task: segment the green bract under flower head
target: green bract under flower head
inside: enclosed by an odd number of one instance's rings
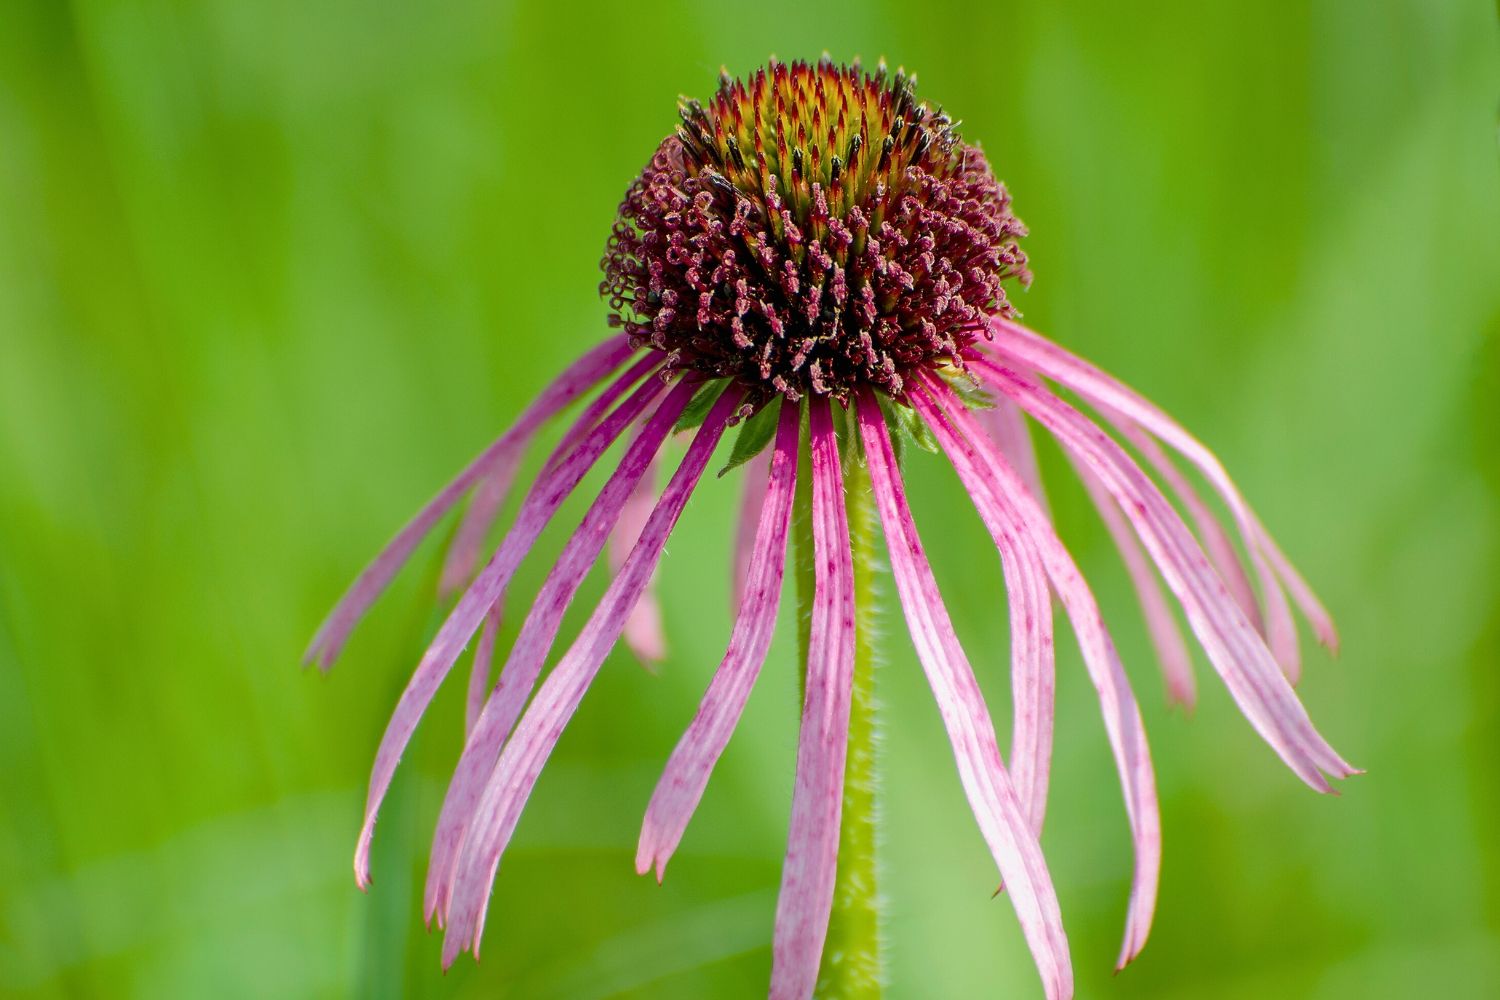
[[[1012,314],[1001,281],[1030,278],[1017,239],[1026,232],[980,150],[961,141],[947,115],[915,98],[913,76],[832,64],[826,57],[820,64],[773,62],[743,82],[726,76],[708,104],[686,99],[680,105],[681,126],[663,142],[627,193],[608,243],[601,291],[633,341],[666,353],[669,367],[738,381],[759,398],[811,394],[843,397],[864,384],[899,398],[913,369],[961,364],[961,352],[981,336],[989,316]]]

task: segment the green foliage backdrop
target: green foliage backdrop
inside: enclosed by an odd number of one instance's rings
[[[1144,703],[1164,799],[1166,866],[1154,940],[1136,967],[1112,978],[1129,874],[1128,833],[1097,710],[1071,642],[1060,643],[1059,757],[1045,845],[1060,889],[1083,997],[1500,996],[1500,535],[1500,208],[1494,131],[1500,73],[1493,8],[1479,0],[1212,4],[813,3],[675,4],[15,0],[0,12],[0,993],[13,996],[251,996],[748,997],[763,993],[795,738],[795,675],[785,634],[663,888],[631,873],[635,833],[656,774],[691,712],[728,635],[726,554],[734,481],[713,482],[691,505],[661,578],[673,654],[656,677],[614,655],[545,774],[499,880],[482,963],[438,974],[438,942],[418,919],[425,844],[460,737],[458,690],[443,695],[407,758],[376,839],[374,890],[361,896],[348,870],[368,766],[389,710],[430,628],[431,546],[379,606],[331,677],[299,671],[301,645],[344,584],[395,528],[603,327],[596,267],[618,197],[673,120],[676,95],[709,93],[719,70],[820,53],[904,62],[988,152],[1030,226],[1036,286],[1018,300],[1029,322],[1152,394],[1210,442],[1338,616],[1346,646],[1336,662],[1310,650],[1303,697],[1338,748],[1370,771],[1333,800],[1308,793],[1256,739],[1207,669],[1195,718],[1168,712],[1124,573],[1055,450],[1043,453],[1056,515],[1100,594]],[[938,720],[900,623],[888,621],[885,866],[894,997],[1034,996],[1038,982],[960,791]],[[999,569],[952,475],[935,457],[913,459],[914,503],[961,633],[1003,719],[1007,687]],[[533,559],[514,595],[534,590],[546,565]]]

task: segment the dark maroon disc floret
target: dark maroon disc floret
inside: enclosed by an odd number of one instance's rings
[[[912,77],[825,61],[818,64],[773,62],[745,82],[724,77],[712,102],[683,101],[681,125],[660,147],[626,194],[608,242],[601,292],[633,341],[665,353],[669,369],[736,379],[761,400],[779,393],[794,401],[809,393],[846,399],[853,388],[869,385],[899,399],[911,371],[962,364],[962,352],[984,333],[987,316],[1012,314],[1001,281],[1030,278],[1018,240],[1026,231],[980,150],[961,142],[945,114],[915,100]]]

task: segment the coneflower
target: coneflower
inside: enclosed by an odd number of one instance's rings
[[[789,537],[797,536],[801,562],[803,704],[788,844],[774,931],[771,997],[806,998],[815,990],[837,894],[840,919],[864,921],[823,970],[827,986],[878,986],[871,838],[848,834],[869,824],[870,684],[868,610],[874,504],[900,604],[952,744],[960,779],[1051,998],[1072,994],[1072,971],[1057,899],[1040,847],[1053,737],[1053,596],[1070,619],[1099,700],[1122,785],[1136,859],[1120,966],[1145,945],[1155,905],[1160,858],[1158,803],[1141,714],[1096,602],[1042,504],[1026,418],[1058,440],[1103,514],[1138,592],[1173,700],[1194,699],[1190,661],[1158,577],[1250,723],[1298,776],[1319,792],[1354,771],[1315,730],[1291,686],[1299,667],[1293,602],[1326,646],[1337,641],[1329,618],[1208,450],[1142,396],[1019,323],[1002,284],[1030,281],[1021,223],[980,149],[962,142],[946,114],[918,100],[907,74],[840,66],[773,62],[743,82],[725,76],[711,102],[683,101],[678,125],[627,191],[607,244],[602,289],[619,332],[583,355],[532,403],[514,426],[446,487],[359,577],[319,631],[307,656],[327,668],[364,612],[439,518],[472,493],[443,570],[444,591],[462,591],[403,693],[377,753],[354,870],[365,887],[374,822],[400,756],[435,692],[477,631],[466,740],[437,822],[424,901],[427,919],[445,927],[444,964],[479,944],[496,869],[544,762],[621,634],[646,659],[662,655],[659,616],[648,590],[670,533],[728,429],[738,428],[729,466],[744,466],[747,481],[735,546],[736,618],[725,655],[647,807],[636,868],[661,876],[745,707],[777,623]],[[1007,765],[970,663],[955,635],[907,503],[900,466],[913,445],[948,456],[999,552],[1009,604],[1014,715]],[[623,438],[626,449],[556,561],[493,681],[490,667],[504,594],[520,562],[583,477]],[[590,399],[545,462],[498,547],[478,569],[484,541],[535,433],[571,403]],[[611,537],[613,579],[580,634],[544,676],[565,611]],[[1247,561],[1169,457],[1168,448],[1197,468],[1228,508]],[[693,436],[671,478],[659,489],[654,474],[667,438],[689,430]],[[1050,381],[1082,399],[1114,434],[1056,394]],[[1158,481],[1180,500],[1197,532],[1184,523]],[[1148,476],[1122,442],[1156,471]]]

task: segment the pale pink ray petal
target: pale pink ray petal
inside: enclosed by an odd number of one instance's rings
[[[598,423],[620,397],[656,367],[657,359],[647,356],[631,366],[608,387],[593,399],[566,432],[549,457],[541,473],[542,478],[555,473],[557,466]],[[454,573],[455,585],[461,585],[472,572],[472,561],[455,563],[455,553],[468,546],[475,554],[508,488],[509,478],[499,487],[499,476],[493,476],[480,486],[480,490],[459,529],[459,537],[450,549],[443,573]],[[504,597],[503,592],[490,609],[473,662],[465,709],[465,734],[472,732],[490,689],[489,676],[496,636],[500,627]],[[467,531],[473,535],[467,542],[462,539]],[[515,464],[511,462],[509,475],[513,475]]]
[[[1248,556],[1260,582],[1265,604],[1264,619],[1233,544],[1199,495],[1155,440],[1132,421],[1105,405],[1096,408],[1142,455],[1158,472],[1169,488],[1182,499],[1205,545],[1209,557],[1254,626],[1266,636],[1270,649],[1290,681],[1295,684],[1300,677],[1301,663],[1296,626],[1280,581],[1267,562],[1260,546],[1247,546]]]
[[[642,528],[655,504],[657,493],[657,461],[653,460],[630,495],[611,534],[608,549],[610,572],[617,572],[638,539]],[[666,644],[660,607],[655,590],[655,580],[653,576],[630,615],[623,630],[623,641],[640,662],[649,668],[666,659]]]
[[[512,527],[493,556],[450,613],[407,684],[383,736],[373,767],[364,820],[354,858],[356,878],[362,888],[368,884],[369,848],[377,813],[400,757],[428,704],[452,665],[490,608],[496,604],[516,569],[554,513],[602,453],[666,387],[654,377],[644,383],[532,487]]]
[[[1156,573],[1140,546],[1127,520],[1112,497],[1089,467],[1069,454],[1069,458],[1100,515],[1119,552],[1137,595],[1165,680],[1169,701],[1179,703],[1191,711],[1196,702],[1196,684],[1190,656],[1176,620],[1160,588]]]
[[[500,673],[496,687],[482,709],[455,768],[434,832],[423,908],[428,920],[443,918],[466,825],[483,790],[485,780],[532,691],[567,610],[603,548],[609,532],[654,461],[656,455],[699,385],[681,379],[644,425],[557,558],[524,621]]]
[[[577,446],[605,417],[614,404],[608,396],[621,397],[649,375],[665,381],[667,377],[662,367],[637,363],[624,371],[606,392],[591,400],[580,413],[579,417],[565,432],[554,451],[543,465],[543,473],[549,471],[568,454],[569,450]],[[653,359],[648,351],[643,361]]]
[[[997,538],[996,545],[1000,547],[1011,621],[1012,643],[1013,730],[1010,763],[1012,780],[1039,834],[1045,813],[1051,759],[1055,671],[1052,611],[1044,569],[1034,552],[1020,550],[1013,541],[1003,546]],[[976,417],[1045,512],[1048,506],[1034,444],[1023,411],[1008,399],[1001,397],[992,399],[992,407],[975,409]],[[1038,578],[1042,588],[1040,606],[1033,591]]]
[[[485,618],[479,641],[474,655],[465,705],[465,736],[472,732],[484,703],[489,687],[489,677],[495,643],[501,623],[501,601],[497,600],[490,608]]]
[[[1206,477],[1228,506],[1248,549],[1259,549],[1278,574],[1323,644],[1336,651],[1339,640],[1330,615],[1274,542],[1214,454],[1160,408],[1123,383],[1084,360],[1019,324],[997,317],[992,319],[993,349],[1032,370],[1070,388],[1096,406],[1101,404],[1134,422],[1187,458]]]
[[[778,900],[772,953],[770,1000],[808,1000],[813,996],[834,896],[855,651],[854,576],[838,444],[829,401],[813,397],[808,402],[814,563],[814,591],[804,695],[789,834]]]
[[[1193,486],[1164,452],[1157,441],[1124,416],[1106,405],[1099,405],[1095,408],[1156,470],[1171,491],[1181,499],[1201,539],[1207,555],[1251,622],[1260,630],[1264,630],[1260,606],[1239,555],[1227,533]],[[1268,580],[1262,571],[1262,581],[1266,591],[1279,591],[1279,585],[1273,576]],[[1253,549],[1250,554],[1252,559],[1258,558]]]
[[[671,531],[711,457],[729,419],[743,398],[732,388],[719,397],[664,491],[637,545],[568,652],[551,671],[500,756],[474,814],[462,849],[443,948],[443,965],[450,965],[460,949],[469,946],[478,957],[488,899],[500,859],[541,769],[620,632],[629,611],[656,566]]]
[[[1040,834],[1045,816],[1051,763],[1055,706],[1055,662],[1051,596],[1043,566],[1031,545],[1019,536],[1002,536],[995,541],[1000,550],[1010,610],[1012,647],[1013,727],[1011,757],[1011,773],[1016,790],[1027,811],[1033,830]]]
[[[1019,518],[1009,517],[986,523],[1001,558],[1010,617],[1013,703],[1013,733],[1009,763],[1011,779],[1035,832],[1040,834],[1045,816],[1052,750],[1055,691],[1055,657],[1051,599],[1044,567]],[[988,434],[990,442],[1006,457],[1038,504],[1044,505],[1034,450],[1020,410],[1007,399],[1000,398],[994,407],[975,411],[975,417]]]
[[[667,646],[660,602],[656,595],[653,585],[649,585],[633,609],[624,629],[623,640],[637,660],[650,672],[657,673],[657,666],[667,657]]]
[[[1011,689],[1014,701],[1014,724],[1011,736],[1011,773],[1033,828],[1040,835],[1047,809],[1047,788],[1052,770],[1053,719],[1055,715],[1056,660],[1053,648],[1052,594],[1047,587],[1047,573],[1034,549],[1018,539],[1007,559],[1014,568],[1004,568],[1011,609]],[[1001,555],[1002,565],[1008,557]]]
[[[1010,464],[1016,471],[1032,495],[1045,510],[1047,502],[1034,445],[1023,411],[1007,398],[1000,397],[992,400],[993,406],[988,409],[975,409],[975,415]]]
[[[1039,844],[1002,763],[989,714],[966,657],[958,643],[911,518],[882,413],[868,389],[858,396],[856,409],[878,511],[885,535],[896,587],[919,656],[953,746],[961,782],[1008,891],[1040,973],[1047,996],[1055,1000],[1073,995],[1072,971],[1058,903]]]
[[[506,461],[499,463],[480,483],[446,553],[440,578],[439,597],[445,598],[466,584],[472,575],[485,539],[495,521],[512,485],[522,455],[517,449]],[[626,369],[605,389],[590,401],[553,451],[549,466],[567,454],[632,387],[659,365],[659,359],[648,354]]]
[[[617,335],[590,350],[554,381],[526,409],[509,431],[487,448],[416,515],[357,577],[318,629],[303,659],[326,670],[331,666],[358,620],[375,600],[436,522],[479,480],[499,464],[513,460],[542,424],[620,366],[633,351],[624,335]]]
[[[467,581],[472,572],[474,559],[507,494],[519,461],[518,452],[480,484],[445,560],[440,596],[444,596]],[[543,478],[555,473],[558,462],[569,454],[587,433],[597,427],[603,414],[616,404],[621,396],[657,366],[656,358],[646,357],[629,367],[613,383],[594,398],[567,431],[548,459],[541,474]],[[495,639],[500,623],[504,596],[503,589],[491,608],[473,661],[465,706],[465,735],[472,731],[489,690],[489,675]]]
[[[739,514],[737,520],[731,584],[733,607],[742,607],[746,582],[757,543],[757,528],[762,512],[771,460],[771,451],[767,449],[745,463],[743,489]]]
[[[1357,773],[1319,734],[1263,640],[1244,615],[1192,536],[1155,484],[1109,436],[1076,410],[1030,379],[986,358],[976,363],[995,387],[1008,394],[1089,465],[1118,501],[1182,606],[1194,631],[1247,718],[1290,767],[1310,786],[1322,792],[1331,790],[1322,772],[1342,777]]]
[[[1209,510],[1193,487],[1165,454],[1155,440],[1122,414],[1102,402],[1092,401],[1100,414],[1140,451],[1184,503],[1213,564],[1252,624],[1268,637],[1272,651],[1290,679],[1295,682],[1300,672],[1300,659],[1295,628],[1280,584],[1255,546],[1247,543],[1247,552],[1260,580],[1265,597],[1268,623],[1263,619],[1261,609],[1237,551],[1217,519]]]
[[[1301,611],[1311,624],[1321,643],[1336,655],[1340,642],[1331,616],[1301,574],[1285,555],[1273,538],[1256,519],[1255,524],[1259,533],[1261,552],[1280,578]]]
[[[1119,774],[1134,846],[1135,862],[1124,937],[1117,967],[1123,967],[1144,948],[1154,915],[1161,863],[1161,839],[1158,797],[1143,721],[1128,679],[1090,589],[1043,510],[967,408],[939,379],[929,379],[910,398],[945,450],[991,533],[1009,524],[1034,547],[1072,623],[1091,680],[1098,694],[1103,720]]]
[[[497,465],[476,487],[445,554],[438,585],[438,599],[444,600],[463,587],[472,577],[487,535],[495,523],[513,484],[522,456],[518,449]],[[600,398],[618,399],[613,384]]]
[[[703,698],[695,716],[670,757],[646,811],[636,857],[636,871],[643,875],[654,866],[659,881],[702,797],[711,772],[738,723],[771,643],[779,608],[798,459],[799,408],[782,405],[775,444],[763,466],[758,526],[743,581],[743,595],[728,649]],[[747,476],[756,476],[757,468],[747,465]]]

